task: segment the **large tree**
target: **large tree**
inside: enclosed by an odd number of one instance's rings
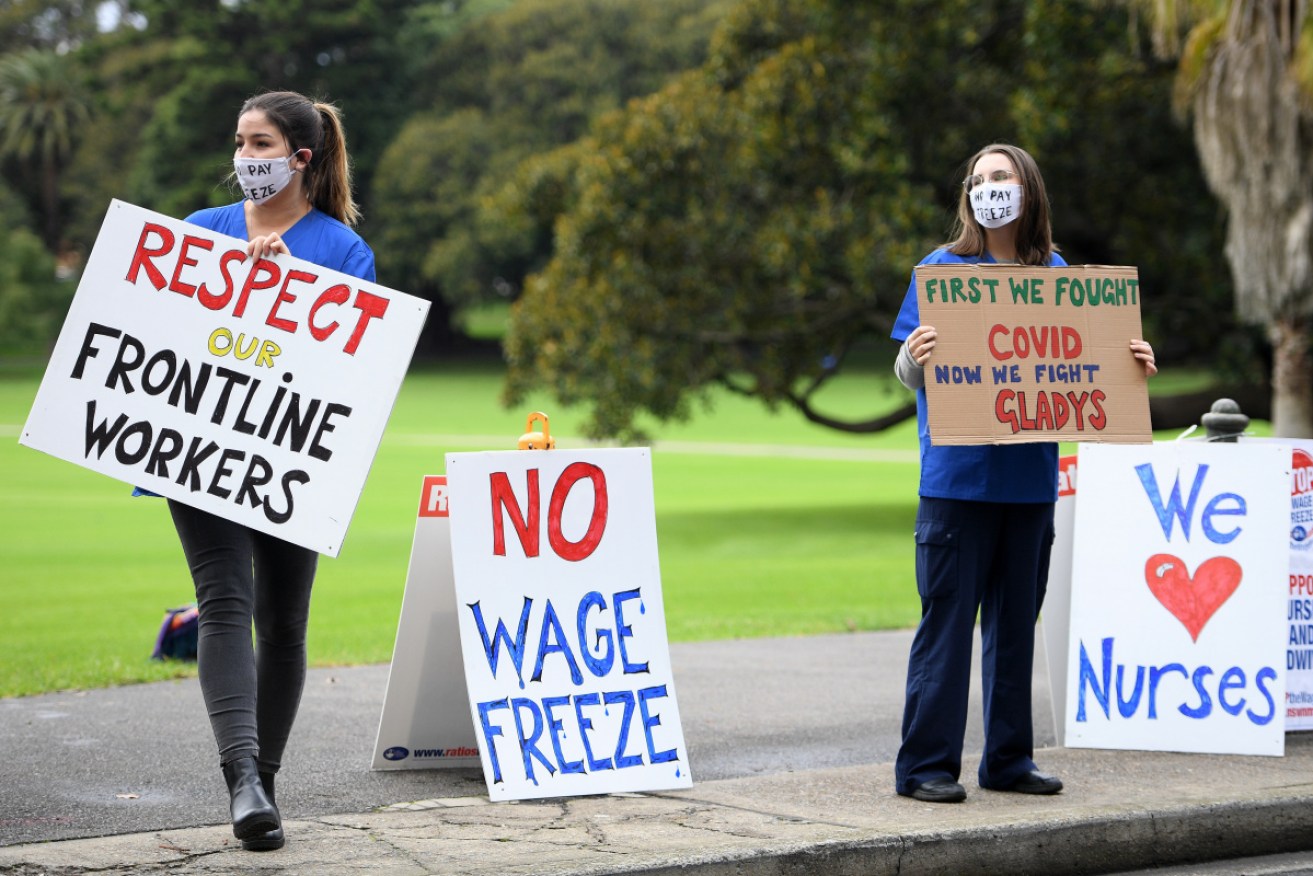
[[[59,178],[72,153],[75,141],[91,115],[91,103],[79,80],[79,74],[70,56],[50,50],[32,49],[0,57],[0,157],[12,160],[26,175],[39,180],[42,237],[52,254],[61,246]]]
[[[514,297],[530,266],[546,257],[550,238],[529,225],[484,218],[479,205],[508,179],[521,159],[578,139],[596,117],[659,89],[671,76],[702,63],[713,26],[729,4],[724,0],[524,0],[513,4],[486,0],[468,4],[455,21],[426,9],[415,10],[415,31],[432,33],[416,77],[415,111],[389,145],[371,179],[376,208],[369,230],[381,264],[395,268],[401,289],[435,300],[424,334],[428,348],[450,342],[445,316],[459,308]]]
[[[0,354],[18,353],[28,355],[46,353],[57,332],[72,291],[71,284],[56,281],[54,260],[41,241],[28,227],[27,211],[20,197],[0,180]]]
[[[881,398],[864,411],[827,411],[821,391],[857,353],[892,361],[888,334],[916,260],[945,239],[967,156],[991,140],[1021,141],[1037,154],[1055,204],[1055,235],[1073,262],[1145,263],[1153,292],[1172,289],[1172,267],[1157,250],[1177,245],[1187,266],[1206,276],[1189,292],[1202,299],[1222,298],[1206,269],[1214,223],[1194,210],[1202,184],[1185,136],[1168,125],[1170,76],[1126,40],[1126,24],[1087,3],[897,0],[893,9],[836,0],[747,0],[726,18],[707,63],[658,93],[602,120],[578,144],[521,165],[492,204],[507,221],[550,230],[553,256],[527,283],[507,343],[510,398],[545,385],[564,402],[589,405],[595,434],[631,434],[645,415],[680,418],[709,387],[720,386],[795,409],[814,422],[854,432],[877,431],[896,419]]]
[[[348,141],[359,179],[367,175],[407,111],[411,97],[413,67],[396,46],[416,0],[287,0],[277,3],[232,2],[188,4],[162,0],[133,0],[131,25],[87,42],[77,53],[85,65],[95,72],[103,110],[70,169],[71,185],[82,208],[73,223],[82,246],[91,244],[111,196],[174,216],[183,216],[201,207],[226,203],[237,194],[222,183],[230,168],[236,112],[247,97],[264,90],[290,89],[336,103],[344,112]],[[371,212],[366,190],[362,189],[367,222]],[[395,276],[382,279],[399,286]]]
[[[1178,101],[1192,116],[1194,138],[1209,186],[1229,212],[1225,251],[1234,278],[1236,310],[1241,318],[1264,327],[1272,348],[1272,420],[1277,436],[1313,437],[1313,354],[1309,345],[1313,321],[1313,22],[1306,0],[1234,0],[1206,3],[1188,0],[1134,0],[1152,22],[1158,47],[1163,56],[1179,58]]]

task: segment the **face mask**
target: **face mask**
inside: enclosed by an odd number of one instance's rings
[[[245,198],[257,203],[272,197],[284,189],[290,181],[293,171],[290,163],[296,152],[292,156],[268,159],[242,158],[234,158],[233,162],[238,181]]]
[[[1022,201],[1022,186],[1018,184],[988,183],[975,187],[969,194],[972,208],[977,220],[982,226],[992,229],[999,228],[1013,221],[1021,215]]]

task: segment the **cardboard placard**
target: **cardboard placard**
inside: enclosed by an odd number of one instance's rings
[[[939,338],[925,369],[930,436],[933,444],[995,444],[1062,440],[1113,443],[1144,443],[1152,441],[1144,367],[1129,353],[1129,341],[1142,337],[1137,269],[1112,266],[1043,267],[983,264],[977,265],[923,265],[916,268],[918,304],[921,323],[935,326]]]
[[[330,556],[338,554],[429,307],[429,302],[286,255],[251,261],[241,241],[115,200],[108,211],[19,440],[21,444]]]
[[[1080,489],[1076,506],[1067,673],[1066,746],[1278,756],[1284,752],[1289,500],[1291,479],[1289,447],[1168,441],[1145,447],[1081,445],[1079,455]]]
[[[501,800],[690,787],[691,780],[670,663],[658,563],[650,452],[644,449],[463,453],[447,455],[453,563],[469,704],[490,797]]]

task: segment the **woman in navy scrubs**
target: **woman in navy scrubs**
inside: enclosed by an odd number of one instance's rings
[[[960,802],[967,796],[960,779],[976,616],[980,615],[985,742],[977,779],[983,789],[1054,795],[1064,787],[1060,779],[1037,771],[1034,761],[1031,704],[1034,631],[1047,580],[1057,488],[1057,444],[1049,443],[965,446],[932,446],[928,429],[924,372],[937,340],[936,329],[919,321],[915,273],[891,335],[902,344],[895,367],[900,380],[917,394],[921,470],[916,528],[916,578],[923,614],[910,652],[901,748],[895,766],[897,793],[928,802]],[[1027,151],[1011,145],[993,143],[971,157],[958,208],[956,238],[928,255],[920,264],[1010,264],[1057,267],[1067,264],[1053,247],[1047,193],[1037,165]],[[1157,371],[1151,346],[1141,339],[1129,339],[1129,351],[1151,376]]]

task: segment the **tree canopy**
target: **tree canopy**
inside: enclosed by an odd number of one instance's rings
[[[55,164],[56,196],[49,200],[31,154],[0,158],[2,178],[24,207],[22,226],[86,252],[113,197],[176,216],[235,198],[227,186],[236,110],[251,93],[289,87],[342,108],[364,217],[360,230],[376,251],[381,283],[433,299],[422,352],[450,348],[454,313],[490,302],[519,300],[506,346],[511,397],[540,386],[593,410],[597,434],[626,434],[646,416],[680,417],[712,387],[726,386],[839,428],[871,431],[889,422],[877,410],[826,411],[816,393],[857,361],[889,361],[888,329],[915,262],[947,236],[964,160],[981,145],[999,139],[1024,145],[1040,160],[1053,202],[1056,238],[1070,261],[1137,264],[1146,293],[1146,331],[1165,361],[1204,360],[1221,368],[1250,368],[1267,346],[1262,334],[1233,325],[1231,283],[1223,253],[1227,223],[1198,165],[1194,141],[1170,109],[1176,65],[1151,52],[1150,29],[1133,25],[1125,5],[1104,0],[890,0],[886,5],[814,0],[293,0],[272,6],[239,0],[189,5],[157,0],[7,4],[0,16],[0,57],[33,47],[58,61],[89,110],[66,118],[70,147]]]
[[[1082,3],[943,2],[928,16],[924,3],[902,0],[897,11],[830,0],[750,0],[735,7],[716,34],[708,61],[656,94],[604,118],[579,143],[522,165],[497,198],[507,222],[550,226],[555,237],[551,260],[528,280],[507,341],[510,398],[544,385],[565,402],[588,404],[596,435],[632,435],[642,413],[664,419],[683,416],[706,389],[717,385],[797,409],[816,422],[856,432],[886,426],[884,416],[824,413],[812,400],[855,350],[887,336],[915,263],[945,238],[966,159],[983,144],[1001,140],[1026,143],[1044,168],[1055,210],[1055,236],[1073,261],[1141,264],[1155,294],[1181,271],[1196,271],[1196,298],[1223,300],[1226,279],[1207,275],[1217,246],[1217,224],[1197,207],[1201,181],[1183,132],[1169,124],[1170,73],[1127,39],[1127,26]]]

